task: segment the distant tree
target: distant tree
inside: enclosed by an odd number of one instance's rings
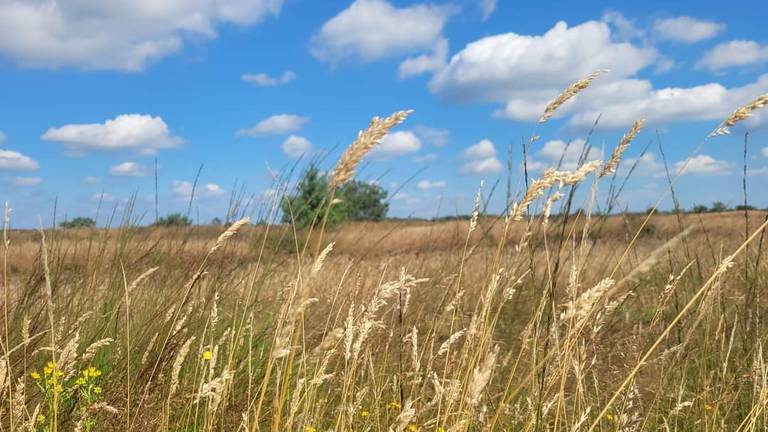
[[[385,200],[387,196],[387,192],[379,185],[353,180],[341,186],[336,195],[342,200],[347,212],[347,219],[357,221],[379,221],[385,218],[389,208],[389,204]]]
[[[343,185],[336,190],[333,202],[329,211],[327,201],[329,180],[327,174],[321,174],[317,166],[313,164],[309,166],[303,174],[294,194],[283,197],[281,202],[282,220],[286,223],[294,223],[300,227],[306,227],[318,222],[328,213],[327,226],[332,226],[347,220],[379,221],[385,218],[388,210],[388,205],[385,201],[387,193],[384,189],[377,185],[354,180]]]
[[[692,209],[692,212],[695,213],[704,213],[709,211],[708,207],[704,205],[694,205]]]
[[[709,211],[712,212],[722,212],[727,211],[729,210],[728,206],[724,203],[720,201],[715,201],[712,205]]]
[[[60,223],[60,228],[92,228],[96,225],[94,220],[88,217],[77,217],[69,221],[65,221]]]
[[[191,226],[192,222],[189,217],[186,216],[179,213],[174,213],[164,217],[159,218],[154,224],[155,226],[170,227],[176,227]]]
[[[210,225],[213,226],[222,226],[223,224],[222,220],[218,217],[214,217],[210,222]]]
[[[746,210],[753,211],[751,210],[756,210],[758,209],[754,206],[750,205],[745,205],[741,204],[734,207],[735,210],[739,210],[742,211]]]

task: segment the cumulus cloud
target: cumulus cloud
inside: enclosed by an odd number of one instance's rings
[[[751,100],[757,95],[768,91],[768,74],[764,74],[753,83],[740,87],[728,88],[718,83],[712,83],[689,87],[671,87],[655,89],[648,80],[627,79],[610,83],[596,85],[594,89],[584,92],[572,106],[564,108],[563,114],[573,114],[569,121],[570,125],[585,127],[592,125],[598,115],[602,114],[600,123],[602,127],[626,128],[639,118],[645,118],[649,124],[659,124],[680,121],[710,120],[717,121],[726,117],[735,109]],[[755,128],[768,124],[760,113],[745,124]]]
[[[602,75],[586,90],[561,107],[554,116],[568,118],[567,125],[581,129],[590,127],[601,113],[601,128],[626,128],[639,118],[645,118],[650,125],[684,121],[719,120],[757,95],[768,91],[768,74],[747,85],[729,88],[717,83],[708,83],[690,87],[673,87],[655,88],[649,80],[635,78],[636,74],[645,68],[664,61],[653,48],[616,41],[610,26],[604,22],[590,21],[573,27],[561,22],[542,35],[521,35],[510,33],[485,37],[471,43],[452,57],[447,66],[434,75],[429,84],[431,90],[446,100],[470,102],[501,102],[506,105],[494,113],[496,117],[528,122],[537,120],[548,103],[569,85],[599,68],[608,68],[610,72]],[[753,128],[768,124],[767,116],[758,116],[746,125]]]
[[[188,201],[192,198],[193,188],[194,190],[194,198],[213,198],[223,196],[226,192],[216,183],[198,184],[196,189],[194,189],[194,183],[187,181],[173,180],[171,184],[171,191],[175,198],[180,201]]]
[[[147,175],[147,170],[143,166],[138,164],[134,162],[125,162],[120,164],[112,166],[109,171],[111,175],[118,176],[126,176],[139,177]]]
[[[82,180],[87,184],[97,184],[101,181],[100,178],[93,176],[87,176]]]
[[[18,152],[10,150],[4,150],[0,149],[0,170],[27,171],[33,171],[39,169],[39,165],[38,162],[28,156]]]
[[[431,53],[421,55],[404,60],[398,67],[398,74],[401,79],[419,75],[430,72],[436,72],[446,65],[449,47],[447,39],[441,38],[436,44]]]
[[[173,135],[161,117],[142,114],[123,114],[102,123],[82,124],[72,124],[50,129],[41,136],[43,140],[62,143],[66,149],[77,152],[98,151],[110,151],[123,150],[136,151],[142,154],[155,154],[159,149],[179,147],[183,143],[182,139]]]
[[[167,0],[121,0],[99,1],[64,0],[5,0],[0,3],[0,54],[25,67],[74,67],[84,69],[113,69],[129,71],[141,71],[151,62],[180,51],[187,37],[209,39],[217,37],[217,26],[231,24],[246,26],[255,25],[266,17],[280,12],[284,0],[199,0],[189,1]]]
[[[410,131],[399,131],[389,133],[382,139],[380,144],[374,147],[369,154],[373,159],[389,159],[408,154],[417,152],[421,149],[422,145],[421,141],[415,133]]]
[[[675,164],[675,170],[682,175],[691,174],[724,175],[730,174],[730,171],[733,166],[733,163],[727,161],[715,159],[714,157],[703,154],[692,157],[687,161],[680,161]]]
[[[291,135],[282,143],[281,147],[284,154],[290,158],[297,159],[308,154],[312,149],[311,141],[301,136]]]
[[[434,128],[422,125],[416,125],[413,130],[420,139],[426,143],[438,147],[444,147],[450,140],[450,131],[447,129]]]
[[[624,41],[641,38],[645,38],[645,31],[637,27],[634,21],[627,18],[622,14],[616,11],[609,10],[604,13],[601,20],[611,25],[615,28],[615,35],[619,40]]]
[[[16,177],[14,180],[14,184],[20,186],[36,186],[41,184],[42,183],[42,179],[38,177]]]
[[[285,84],[293,80],[297,77],[295,73],[291,71],[287,71],[276,77],[272,77],[265,73],[247,74],[243,74],[241,78],[243,81],[255,84],[262,87],[267,87]]]
[[[496,157],[496,151],[494,143],[488,139],[484,139],[464,150],[461,155],[466,161],[460,167],[459,171],[463,174],[488,174],[500,172],[503,168],[502,164]]]
[[[620,170],[622,174],[628,174],[631,167],[635,165],[635,169],[632,174],[633,176],[652,177],[662,177],[666,176],[666,172],[663,163],[657,159],[654,153],[647,152],[638,158],[628,158],[622,161],[621,164]]]
[[[561,21],[543,35],[535,36],[508,33],[485,37],[470,43],[453,57],[445,68],[435,74],[430,83],[431,90],[446,99],[456,101],[494,101],[514,99],[543,99],[545,104],[554,97],[566,86],[600,68],[610,69],[611,73],[600,79],[615,79],[631,76],[652,63],[658,56],[653,48],[637,47],[628,43],[613,42],[609,25],[603,22],[591,21],[572,27]]]
[[[497,7],[497,0],[479,0],[479,6],[481,10],[482,16],[483,21],[487,20],[493,14]]]
[[[707,52],[697,64],[698,67],[708,69],[712,71],[719,71],[726,68],[758,64],[768,62],[768,46],[762,45],[754,41],[748,40],[734,40],[728,42],[720,43]]]
[[[571,170],[575,170],[578,166],[580,160],[585,153],[584,161],[590,161],[603,158],[600,150],[594,147],[587,148],[587,142],[583,139],[575,139],[569,142],[561,140],[552,140],[544,143],[541,149],[536,153],[536,157],[545,160],[546,164],[538,164],[534,161],[533,166],[557,167],[559,165],[560,169]]]
[[[269,117],[259,122],[253,127],[245,129],[241,129],[237,132],[237,136],[241,136],[260,137],[272,135],[280,135],[298,131],[309,121],[308,117],[291,114],[277,114]]]
[[[431,180],[421,180],[416,184],[417,188],[421,190],[425,190],[445,188],[447,184],[445,181],[439,180],[429,181]]]
[[[452,11],[451,7],[420,4],[398,8],[384,0],[356,0],[346,9],[322,25],[321,29],[312,37],[310,53],[318,59],[334,64],[349,59],[367,62],[431,49],[441,37],[443,28]]]
[[[717,22],[697,19],[687,16],[679,16],[679,17],[659,19],[655,20],[652,27],[654,37],[659,40],[666,40],[683,43],[694,43],[714,37],[725,29],[725,25]]]
[[[768,158],[768,147],[765,147],[761,149],[761,155],[764,157]]]
[[[469,147],[462,152],[462,157],[469,159],[481,159],[496,156],[496,150],[493,142],[487,139],[484,139]]]

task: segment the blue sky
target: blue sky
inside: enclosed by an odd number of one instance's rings
[[[405,109],[416,110],[365,162],[359,177],[378,182],[393,193],[390,215],[419,217],[468,212],[481,179],[488,185],[505,176],[510,144],[517,178],[521,139],[530,136],[543,107],[566,86],[597,69],[610,69],[548,122],[535,129],[541,139],[530,148],[533,176],[555,163],[570,141],[563,167],[571,168],[591,124],[601,114],[590,157],[604,157],[635,119],[646,118],[647,125],[625,156],[632,161],[659,132],[673,172],[729,112],[768,90],[768,37],[763,27],[768,5],[760,1],[732,2],[726,9],[721,2],[522,2],[483,0],[434,1],[178,0],[0,0],[0,199],[11,203],[14,226],[35,226],[40,218],[49,224],[56,200],[59,217],[93,216],[101,193],[108,210],[136,193],[138,213],[150,222],[154,212],[154,159],[159,163],[160,213],[186,210],[192,182],[200,164],[204,164],[192,213],[203,222],[224,214],[235,183],[257,197],[266,196],[273,182],[269,171],[289,168],[304,158],[325,154],[328,168],[371,117]],[[726,136],[710,140],[692,159],[676,185],[682,206],[721,200],[733,205],[740,201],[743,132],[749,130],[749,183],[753,204],[768,207],[768,114],[762,111]],[[619,206],[642,211],[662,196],[666,180],[655,141],[640,161]],[[489,208],[501,211],[504,193],[497,193]]]

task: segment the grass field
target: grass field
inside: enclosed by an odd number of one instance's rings
[[[143,228],[126,225],[111,229],[3,231],[2,354],[0,361],[1,430],[72,430],[471,431],[762,430],[767,427],[768,371],[765,360],[764,292],[768,276],[763,236],[768,214],[759,211],[704,214],[644,214],[603,216],[591,213],[600,181],[610,181],[624,150],[642,125],[639,121],[606,161],[587,161],[574,172],[551,170],[529,181],[502,217],[481,215],[481,192],[467,221],[352,223],[326,229],[322,214],[313,228],[300,230],[291,224],[255,225],[244,219],[226,228]],[[349,147],[332,173],[329,203],[335,186],[351,178],[359,161],[406,113],[377,120]],[[764,103],[737,111],[722,127],[730,127]],[[588,81],[567,90],[559,99],[560,104],[588,85]],[[572,202],[576,186],[588,192],[586,202]],[[542,117],[545,121],[557,107],[557,98]]]

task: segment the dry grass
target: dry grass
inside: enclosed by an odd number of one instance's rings
[[[3,231],[3,327],[0,363],[0,430],[318,431],[633,430],[758,430],[767,428],[768,372],[765,363],[765,300],[758,289],[768,281],[762,234],[768,219],[764,212],[691,215],[593,215],[598,181],[605,181],[642,125],[639,121],[622,139],[609,162],[585,161],[574,171],[547,170],[514,200],[500,218],[480,214],[481,189],[470,221],[353,223],[326,231],[322,214],[313,228],[300,231],[290,224],[250,226],[244,219],[223,231],[209,227],[152,229],[127,226],[95,230]],[[336,185],[351,177],[360,158],[408,113],[377,120],[343,156],[333,176]],[[571,190],[592,184],[586,202],[575,202]],[[565,92],[584,91],[588,81]]]

